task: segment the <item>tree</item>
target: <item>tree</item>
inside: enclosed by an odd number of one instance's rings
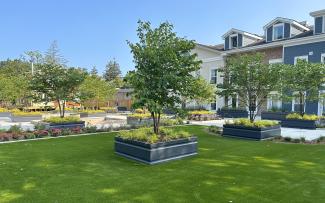
[[[93,107],[97,107],[98,110],[99,108],[99,103],[107,101],[109,99],[113,98],[116,93],[116,88],[113,83],[105,81],[105,80],[97,76],[92,75],[88,76],[87,76],[83,83],[81,85],[79,89],[80,99],[82,103],[89,102],[93,103]]]
[[[190,52],[195,48],[195,42],[183,38],[177,37],[175,32],[173,32],[173,25],[166,22],[161,24],[158,28],[152,29],[150,22],[144,22],[138,21],[139,26],[137,30],[137,34],[139,38],[139,43],[134,43],[128,42],[134,59],[135,66],[135,70],[130,72],[127,76],[126,80],[130,86],[134,89],[133,96],[136,99],[134,103],[135,107],[145,107],[151,114],[153,120],[154,132],[158,135],[162,110],[166,108],[175,109],[182,103],[182,98],[193,99],[198,97],[203,98],[203,96],[198,94],[198,89],[201,89],[197,85],[201,84],[196,77],[192,73],[200,69],[201,62],[196,59],[197,55]]]
[[[325,84],[325,64],[310,63],[304,60],[298,60],[295,65],[287,65],[284,70],[284,83],[286,88],[284,88],[283,98],[292,100],[292,98],[297,97],[299,98],[299,111],[302,117],[304,114],[304,108],[306,101],[311,101],[320,99],[321,96],[319,91],[322,85]],[[291,94],[287,94],[290,90]]]
[[[37,67],[38,71],[34,75],[31,81],[31,88],[34,92],[35,100],[44,102],[57,101],[59,108],[60,113],[60,117],[65,117],[65,105],[66,101],[73,101],[77,99],[77,95],[79,87],[84,80],[86,73],[78,69],[72,68],[68,68],[58,64],[50,63],[50,64],[47,63],[43,64],[39,64]]]
[[[68,61],[61,55],[60,50],[58,46],[58,44],[56,40],[52,42],[52,43],[45,54],[45,63],[51,64],[51,63],[65,66]]]
[[[275,91],[279,89],[281,84],[281,65],[273,65],[265,64],[263,60],[265,55],[258,53],[254,54],[247,54],[233,57],[228,60],[225,69],[227,74],[224,78],[224,83],[218,85],[218,89],[217,94],[221,96],[238,95],[240,103],[249,109],[249,117],[251,122],[253,122],[257,114],[260,109],[261,105],[265,103],[270,92]]]
[[[91,75],[96,76],[98,75],[98,71],[96,67],[97,66],[93,66],[90,72]]]
[[[121,75],[120,66],[114,58],[113,60],[109,61],[105,68],[105,73],[104,71],[103,77],[106,81],[110,81],[118,79],[120,79]]]
[[[0,62],[0,74],[2,74],[6,76],[16,76],[20,75],[22,76],[26,76],[26,77],[31,75],[31,68],[30,63],[19,59],[10,60],[9,58],[8,60]]]

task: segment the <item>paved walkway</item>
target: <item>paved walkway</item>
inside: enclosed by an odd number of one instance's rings
[[[325,136],[325,128],[313,130],[304,129],[290,128],[283,128],[282,126],[281,131],[281,136],[284,137],[299,138],[304,137],[306,140],[311,141],[316,139],[322,136]],[[225,120],[215,120],[213,121],[191,121],[190,123],[192,124],[208,126],[215,126],[222,127],[225,122]]]

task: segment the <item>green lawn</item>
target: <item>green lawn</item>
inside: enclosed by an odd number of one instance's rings
[[[219,137],[207,134],[202,127],[191,126],[183,128],[199,136],[199,155],[193,157],[153,166],[149,166],[137,163],[115,155],[113,149],[113,133],[98,135],[65,138],[0,145],[0,202],[161,202],[287,202],[323,202],[325,198],[325,145],[280,144],[268,142],[250,141]]]

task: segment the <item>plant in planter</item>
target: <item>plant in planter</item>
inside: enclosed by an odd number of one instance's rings
[[[304,114],[303,116],[300,114],[297,113],[287,114],[285,121],[284,119],[281,123],[282,128],[283,127],[297,128],[310,129],[316,129],[318,124],[319,124],[320,117],[316,115],[312,115]]]
[[[226,136],[245,138],[252,139],[261,140],[281,135],[281,130],[280,126],[277,121],[272,121],[264,120],[251,122],[249,119],[237,119],[239,120],[235,120],[232,122],[226,122],[226,123],[223,127],[223,135]]]
[[[195,47],[195,43],[184,38],[177,37],[173,30],[173,26],[168,23],[162,23],[158,28],[152,29],[150,22],[143,22],[139,21],[138,34],[139,42],[135,44],[128,42],[134,57],[135,66],[135,70],[128,73],[126,77],[126,82],[133,90],[132,95],[134,99],[133,107],[147,109],[151,117],[153,124],[153,132],[161,143],[159,143],[161,156],[172,153],[171,157],[166,157],[159,161],[166,161],[186,156],[175,153],[169,152],[170,146],[186,151],[187,144],[178,146],[182,140],[173,142],[168,142],[164,139],[165,135],[160,129],[160,125],[163,109],[177,109],[184,100],[184,98],[189,99],[197,99],[206,98],[210,99],[213,95],[211,90],[212,88],[199,78],[195,77],[192,73],[200,69],[201,61],[196,60],[196,55],[191,52]],[[118,145],[121,140],[115,142],[116,152],[127,157],[139,160],[136,154],[126,154],[119,151]],[[124,146],[130,149],[134,147],[131,143]],[[188,155],[192,155],[196,153],[196,144],[195,147],[195,152],[185,153]],[[177,132],[172,132],[174,137],[178,137]],[[145,142],[138,140],[143,145],[147,146]]]
[[[217,113],[219,113],[217,114],[224,118],[247,118],[248,116],[248,111],[246,109],[240,108],[235,108],[223,107],[225,108],[218,109]]]
[[[201,121],[206,120],[204,121],[208,120],[212,120],[216,118],[216,116],[214,112],[212,112],[204,110],[195,110],[197,111],[192,111],[188,112],[188,119],[191,120],[196,120]]]
[[[44,120],[43,120],[45,127],[45,129],[60,129],[67,128],[72,129],[77,127],[81,127],[81,128],[85,127],[85,122],[80,120],[80,118],[72,116],[67,116],[69,117],[60,118],[62,117],[51,117]]]
[[[249,113],[249,118],[252,123],[260,110],[262,105],[266,102],[267,97],[271,91],[275,91],[280,88],[281,82],[281,76],[282,68],[281,64],[271,65],[264,63],[264,55],[259,53],[255,54],[251,54],[237,55],[228,59],[226,67],[220,71],[223,73],[224,81],[222,84],[218,84],[218,89],[217,94],[224,97],[237,96],[240,104],[244,106],[248,109]]]

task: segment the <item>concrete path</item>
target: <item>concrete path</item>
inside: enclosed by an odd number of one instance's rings
[[[304,137],[307,141],[311,141],[319,138],[320,137],[325,136],[325,128],[321,128],[314,130],[303,129],[291,128],[283,128],[282,126],[281,131],[281,136],[284,137],[299,138]],[[206,121],[191,121],[190,123],[192,124],[208,126],[215,126],[222,127],[226,120],[222,120]],[[232,119],[227,119],[227,120],[231,120]]]

